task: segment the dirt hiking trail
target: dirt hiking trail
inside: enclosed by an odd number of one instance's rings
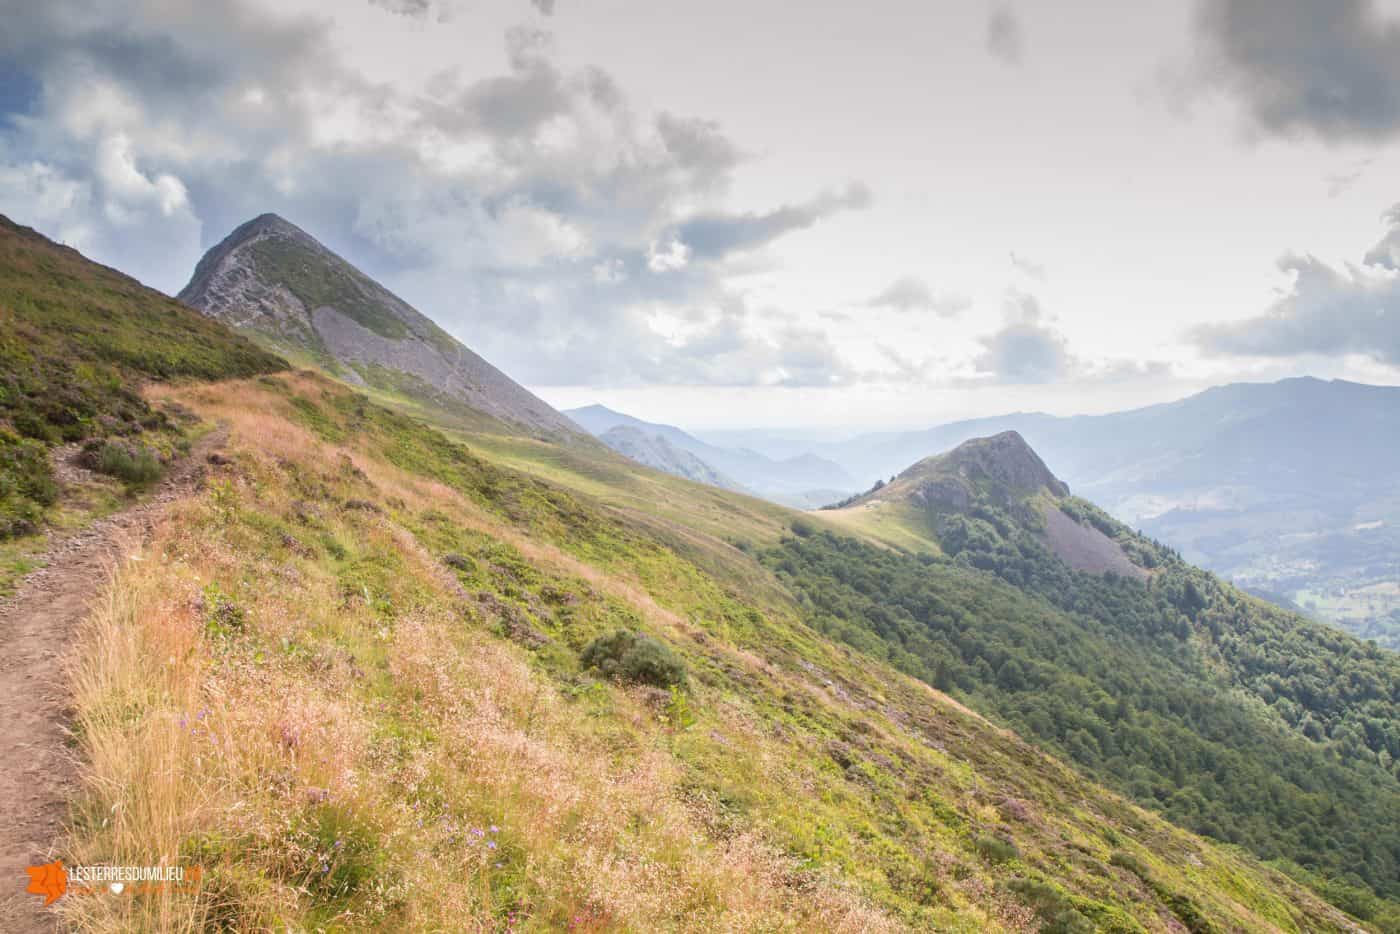
[[[201,484],[209,456],[227,441],[227,428],[218,428],[195,444],[189,455],[173,464],[159,485],[132,507],[101,519],[76,532],[55,536],[41,559],[44,565],[23,579],[12,597],[0,600],[0,931],[15,934],[56,930],[52,909],[43,909],[41,896],[25,892],[30,880],[24,869],[54,860],[71,792],[78,775],[74,751],[69,743],[70,699],[63,666],[76,632],[115,566],[129,550],[139,546],[170,502],[191,494]],[[61,481],[78,469],[66,459],[72,452],[56,453],[55,472]]]

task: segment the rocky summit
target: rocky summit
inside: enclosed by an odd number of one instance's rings
[[[534,435],[565,436],[579,433],[577,426],[443,330],[432,321],[293,224],[274,214],[264,214],[240,226],[202,258],[189,284],[178,294],[181,300],[215,318],[254,335],[287,355],[320,365],[346,381],[446,407],[464,405],[509,426]]]

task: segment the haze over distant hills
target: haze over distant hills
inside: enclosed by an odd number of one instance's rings
[[[830,460],[808,453],[777,459],[743,448],[732,448],[709,444],[674,426],[647,422],[597,404],[565,411],[568,416],[615,450],[656,468],[714,485],[743,489],[780,503],[811,509],[840,498],[858,485],[845,470]],[[688,461],[688,467],[673,469],[665,465],[640,439],[651,439],[650,447],[659,449],[662,441],[669,448],[687,452],[702,464],[703,469]],[[701,475],[706,467],[717,479],[706,479]],[[617,428],[631,429],[626,433],[614,433]]]
[[[745,433],[749,445],[773,458],[807,452],[837,462],[866,486],[971,438],[1017,430],[1071,488],[1125,522],[1182,551],[1184,556],[1253,590],[1296,603],[1359,634],[1400,648],[1400,455],[1400,388],[1298,377],[1273,383],[1237,383],[1214,388],[1175,402],[1100,416],[1057,417],[1042,413],[1020,413],[955,422],[920,431],[871,433],[839,442],[804,442]]]
[[[443,405],[463,404],[494,419],[546,436],[579,435],[577,426],[448,334],[440,327],[299,228],[274,214],[264,214],[240,226],[202,258],[189,284],[177,295],[181,300],[291,356],[319,364],[351,384]]]

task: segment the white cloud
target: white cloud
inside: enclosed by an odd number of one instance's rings
[[[905,276],[898,279],[863,303],[866,307],[890,309],[901,312],[930,312],[941,317],[952,317],[971,307],[971,300],[965,296],[954,293],[937,293],[926,281],[914,276]]]

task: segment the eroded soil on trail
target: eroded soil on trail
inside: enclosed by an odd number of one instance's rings
[[[42,898],[25,892],[30,880],[24,869],[52,861],[60,841],[69,794],[77,778],[77,766],[69,740],[70,705],[63,664],[79,626],[109,578],[110,569],[140,545],[168,504],[195,491],[202,482],[209,456],[226,442],[227,431],[219,428],[196,443],[188,456],[174,464],[154,491],[129,508],[107,516],[79,531],[55,537],[41,559],[42,566],[24,578],[11,598],[0,600],[0,931],[19,933],[54,930],[53,915],[42,908]],[[54,471],[61,484],[72,480],[71,450],[59,450]]]

